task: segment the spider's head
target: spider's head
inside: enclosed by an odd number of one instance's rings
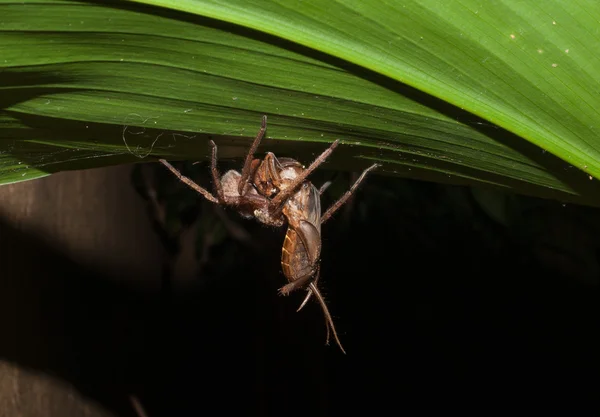
[[[265,180],[261,179],[259,181],[255,180],[254,184],[256,189],[259,194],[267,198],[271,198],[279,192],[279,189],[275,187],[272,181],[268,179]]]
[[[280,184],[279,172],[281,168],[273,153],[267,153],[266,157],[262,160],[254,173],[253,180],[253,184],[259,194],[265,197],[270,198],[279,192],[279,182]]]

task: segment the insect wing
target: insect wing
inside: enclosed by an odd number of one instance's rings
[[[301,214],[301,219],[311,224],[320,232],[320,223],[321,212],[320,195],[318,189],[310,183],[305,183],[301,189],[293,196],[294,205]]]
[[[306,210],[307,215],[306,220],[312,224],[320,232],[320,222],[321,213],[320,194],[318,189],[314,185],[310,184],[308,201],[307,205]]]

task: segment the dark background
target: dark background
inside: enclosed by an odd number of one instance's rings
[[[99,268],[86,267],[53,248],[52,244],[5,221],[0,226],[0,249],[4,258],[2,322],[11,324],[0,344],[0,357],[25,368],[39,370],[73,384],[81,393],[119,416],[134,416],[129,395],[139,398],[149,417],[212,415],[302,416],[389,415],[598,415],[598,297],[600,212],[595,209],[505,194],[371,175],[349,206],[323,227],[321,286],[347,354],[343,355],[335,345],[326,346],[323,314],[315,302],[295,313],[305,293],[280,298],[276,290],[286,282],[278,264],[284,232],[241,219],[233,212],[220,213],[152,165],[138,166],[126,186],[137,189],[165,251],[159,282],[142,289],[107,279]],[[183,251],[182,229],[194,234],[193,248],[199,260],[194,280],[181,285],[173,277],[173,260]],[[314,177],[315,184],[335,180],[323,200],[326,208],[353,180],[347,175],[324,171]],[[178,165],[204,185],[209,185],[204,165]]]

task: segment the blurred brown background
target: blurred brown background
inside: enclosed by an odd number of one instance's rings
[[[139,291],[156,292],[159,288],[164,250],[150,224],[144,203],[130,184],[131,165],[108,168],[59,173],[42,179],[0,187],[0,347],[0,416],[40,417],[45,416],[109,416],[108,411],[73,388],[63,380],[75,380],[80,370],[72,368],[76,362],[68,353],[73,337],[92,337],[85,345],[89,354],[115,356],[115,367],[123,360],[117,346],[103,342],[115,339],[119,332],[128,333],[128,329],[119,328],[114,324],[127,321],[111,320],[116,314],[130,315],[126,293]],[[80,332],[70,332],[67,315],[89,315],[91,329],[82,328]],[[89,306],[85,300],[74,300],[69,297],[83,297],[94,290],[106,294],[106,305]],[[66,374],[52,377],[58,371]]]
[[[320,284],[348,355],[343,355],[333,346],[325,347],[323,316],[315,302],[296,314],[303,293],[281,298],[276,291],[284,282],[279,262],[284,230],[269,228],[209,205],[179,183],[157,163],[55,174],[43,179],[0,187],[0,416],[35,417],[134,417],[130,396],[139,397],[151,417],[211,415],[310,416],[384,415],[393,413],[410,416],[453,414],[467,416],[597,415],[598,369],[597,311],[600,268],[600,210],[494,192],[372,175],[350,205],[324,226]],[[163,192],[160,210],[170,211],[175,225],[188,225],[176,239],[164,239],[151,212],[148,195]],[[313,180],[318,186],[326,180],[335,180],[323,199],[324,208],[349,187],[351,174],[319,171]],[[141,191],[135,173],[144,166],[156,174],[157,182]],[[210,185],[205,165],[179,164],[203,185]]]

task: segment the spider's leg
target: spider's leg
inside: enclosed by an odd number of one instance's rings
[[[244,195],[245,189],[249,181],[250,176],[252,169],[252,163],[254,155],[266,131],[267,116],[264,115],[261,123],[261,127],[247,154],[241,174],[241,178],[238,187],[238,191],[240,195]]]
[[[217,193],[218,200],[222,203],[226,203],[225,197],[221,180],[220,174],[217,167],[217,160],[218,162],[217,153],[217,146],[215,142],[211,140],[210,143],[212,148],[211,165],[211,172],[215,189]]]
[[[219,199],[218,199],[205,189],[197,184],[189,178],[183,175],[175,168],[168,162],[164,159],[159,159],[159,162],[169,169],[179,180],[202,195],[208,200],[214,203],[219,203]]]
[[[321,217],[321,224],[325,223],[341,206],[347,202],[347,201],[353,194],[369,172],[374,169],[381,165],[377,164],[374,164],[369,167],[363,171],[363,172],[360,176],[346,193],[341,197],[331,206],[327,210]]]
[[[328,149],[327,149],[312,162],[310,166],[294,179],[289,186],[274,197],[271,201],[270,206],[272,210],[279,210],[283,205],[297,190],[297,189],[317,167],[321,165],[339,144],[339,140],[337,140],[332,143]]]

